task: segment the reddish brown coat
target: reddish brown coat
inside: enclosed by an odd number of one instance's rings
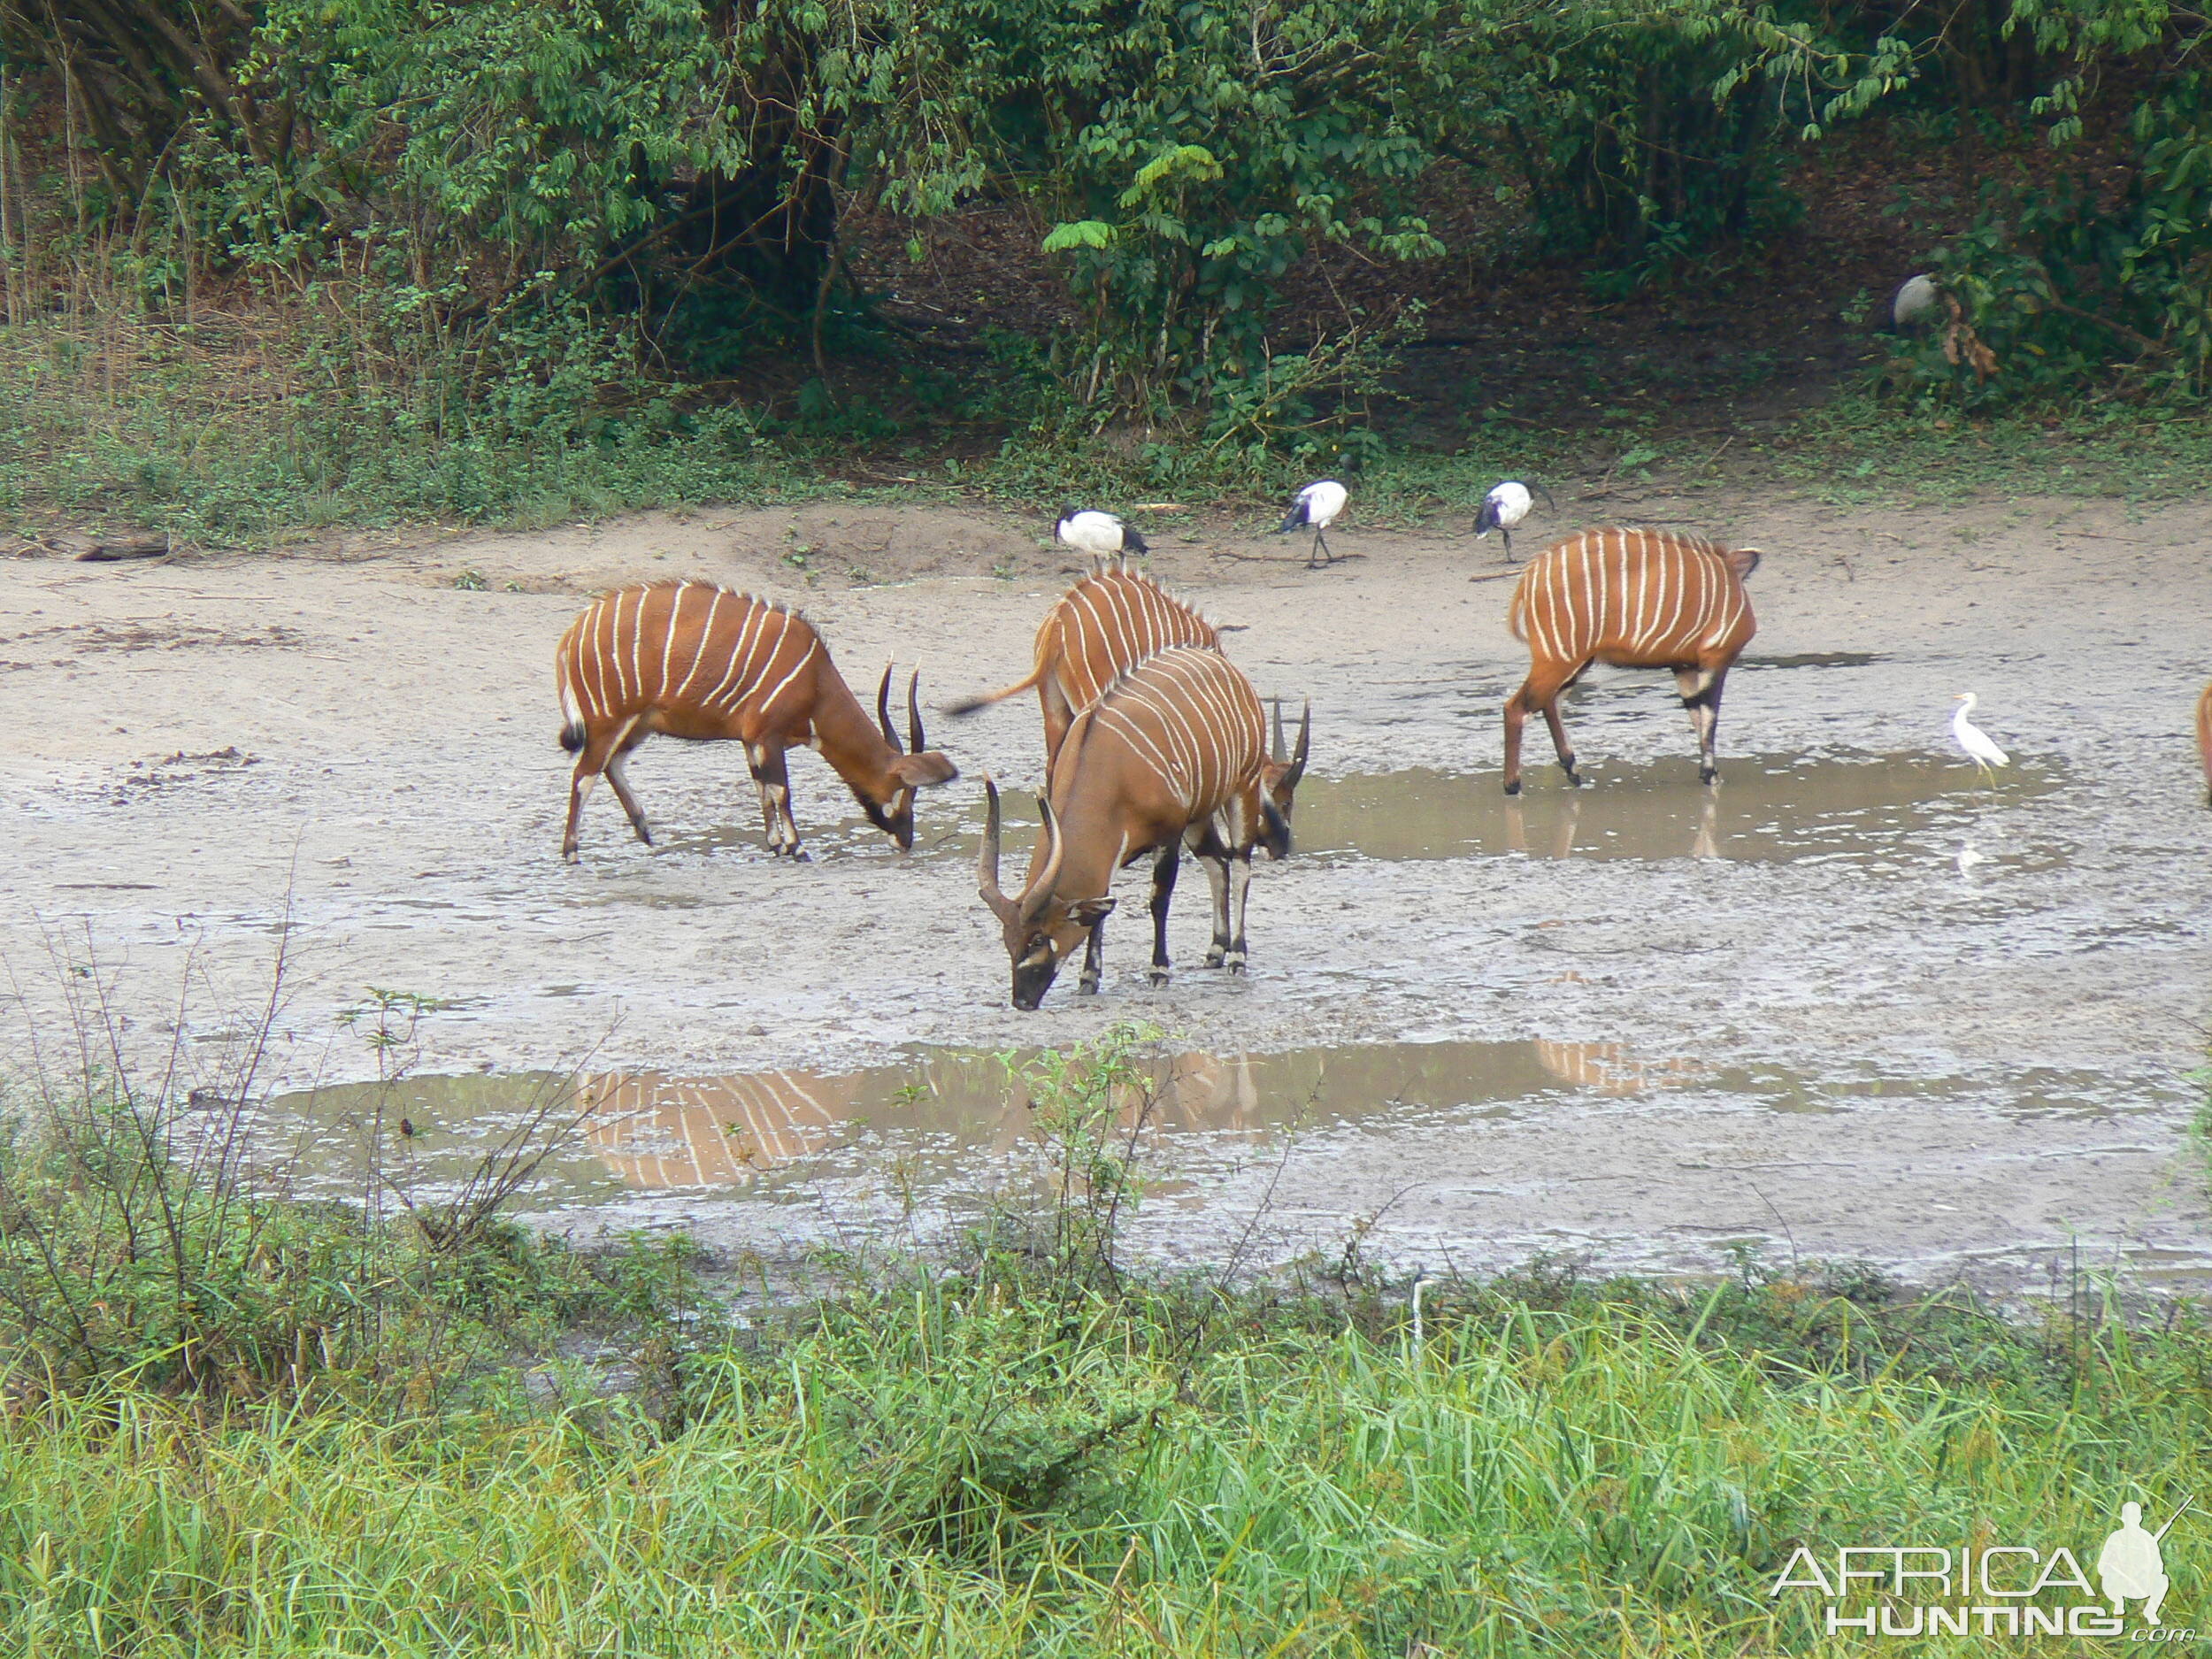
[[[1608,527],[1584,531],[1554,544],[1525,566],[1512,598],[1508,617],[1509,630],[1531,647],[1531,673],[1505,707],[1505,792],[1518,793],[1522,724],[1530,710],[1542,711],[1570,783],[1578,783],[1574,755],[1557,710],[1557,698],[1594,661],[1618,666],[1671,668],[1700,740],[1701,775],[1709,783],[1715,775],[1713,747],[1721,689],[1726,673],[1756,629],[1744,583],[1761,558],[1757,549],[1736,549],[1671,532]]]
[[[649,734],[742,742],[759,794],[771,849],[800,856],[796,824],[791,816],[785,751],[791,747],[814,747],[847,783],[869,818],[906,849],[911,845],[913,792],[957,776],[947,757],[925,749],[914,685],[909,687],[909,741],[902,749],[888,718],[889,669],[879,691],[877,722],[871,722],[810,623],[794,611],[718,586],[678,581],[630,587],[603,595],[580,614],[563,637],[556,657],[564,747],[578,754],[563,844],[564,857],[575,857],[581,805],[603,771],[641,841],[651,837],[623,772],[624,757]]]
[[[952,704],[949,712],[964,716],[1033,687],[1040,693],[1048,765],[1056,756],[1071,720],[1119,677],[1153,654],[1181,645],[1218,649],[1220,636],[1213,625],[1147,575],[1120,564],[1104,564],[1078,582],[1052,608],[1037,631],[1033,672],[1011,685]]]

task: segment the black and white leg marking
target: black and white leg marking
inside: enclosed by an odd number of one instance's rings
[[[1167,940],[1169,910],[1179,868],[1181,848],[1180,840],[1171,840],[1156,855],[1154,864],[1150,905],[1154,921],[1155,944],[1149,982],[1156,987],[1169,983],[1171,964]]]
[[[653,844],[648,823],[638,803],[626,780],[626,765],[627,755],[642,740],[643,733],[626,737],[617,746],[605,768],[605,774],[639,841],[649,846]]]
[[[1079,993],[1084,995],[1097,995],[1102,983],[1102,934],[1103,917],[1092,925],[1087,941],[1085,958],[1079,982]]]
[[[1233,940],[1229,919],[1228,879],[1225,856],[1199,851],[1197,855],[1205,871],[1210,886],[1213,914],[1212,939],[1202,964],[1210,969],[1224,966]]]
[[[786,757],[782,749],[748,748],[752,773],[759,788],[771,854],[786,854],[796,860],[806,860],[791,809]]]
[[[1249,855],[1248,851],[1232,856],[1227,864],[1226,876],[1229,907],[1233,913],[1231,941],[1223,965],[1230,974],[1240,975],[1245,972],[1247,960],[1245,915],[1251,871]]]
[[[1718,708],[1724,672],[1679,668],[1674,672],[1684,708],[1688,714],[1699,745],[1701,782],[1710,784],[1717,780],[1716,741]]]

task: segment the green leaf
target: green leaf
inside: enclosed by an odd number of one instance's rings
[[[1114,237],[1114,227],[1103,220],[1080,220],[1056,225],[1042,241],[1041,252],[1051,254],[1082,248],[1102,250],[1110,246]]]

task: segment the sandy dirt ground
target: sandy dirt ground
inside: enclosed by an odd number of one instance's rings
[[[1144,986],[1141,872],[1125,874],[1105,995],[1079,999],[1070,973],[1037,1015],[1008,1007],[1006,962],[970,862],[981,771],[1033,785],[1041,760],[1033,700],[931,728],[966,775],[924,799],[918,856],[899,858],[813,756],[794,757],[795,803],[816,862],[771,860],[734,747],[649,743],[631,772],[661,844],[637,845],[604,790],[589,804],[579,865],[555,856],[569,761],[554,742],[553,642],[588,594],[641,576],[708,579],[801,601],[857,687],[891,659],[920,665],[928,702],[1017,678],[1040,615],[1075,568],[1033,520],[944,508],[841,505],[644,517],[598,526],[108,566],[26,557],[0,566],[0,952],[19,1009],[11,1044],[64,1033],[67,991],[111,983],[136,1049],[165,1044],[188,957],[205,980],[184,1008],[188,1055],[213,1056],[253,1002],[280,935],[290,941],[276,1067],[291,1084],[364,1076],[375,1062],[336,1014],[375,985],[449,1000],[422,1030],[426,1069],[448,1073],[594,1064],[684,1072],[867,1065],[902,1048],[1070,1042],[1133,1017],[1215,1055],[1436,1039],[1620,1044],[1654,1064],[1788,1067],[1796,1077],[1966,1079],[1962,1099],[1864,1098],[1822,1113],[1775,1113],[1719,1095],[1592,1094],[1504,1123],[1374,1119],[1264,1177],[1288,1248],[1386,1207],[1379,1246],[1490,1263],[1548,1246],[1660,1266],[1710,1264],[1712,1236],[1734,1230],[1940,1275],[1996,1261],[2024,1282],[2078,1241],[2090,1260],[2212,1263],[2202,1171],[2186,1143],[2212,972],[2205,899],[2212,826],[2188,733],[2193,695],[2212,671],[2212,510],[2050,500],[1883,512],[1715,495],[1562,503],[1555,526],[1617,520],[1684,526],[1767,550],[1752,588],[1762,628],[1723,710],[1723,775],[1881,757],[1949,765],[1952,694],[1978,691],[1981,721],[2041,785],[1974,795],[1961,762],[1946,816],[1864,857],[1642,857],[1298,856],[1255,876],[1248,979],[1186,969],[1163,991]],[[1263,694],[1313,698],[1316,779],[1388,801],[1392,773],[1462,791],[1470,823],[1498,819],[1499,706],[1526,659],[1507,633],[1498,550],[1451,522],[1408,534],[1363,529],[1355,511],[1333,541],[1354,558],[1321,572],[1255,527],[1156,517],[1155,570],[1217,618]],[[1663,676],[1597,673],[1568,710],[1593,787],[1694,789],[1689,732]],[[1263,1177],[1230,1157],[1208,1187],[1226,1228]],[[1203,883],[1179,895],[1177,957],[1194,964],[1206,935]],[[1534,726],[1528,812],[1558,810],[1559,776]],[[1209,1226],[1161,1222],[1164,1247],[1202,1257]],[[2107,1079],[2070,1108],[2046,1098],[2062,1077]]]

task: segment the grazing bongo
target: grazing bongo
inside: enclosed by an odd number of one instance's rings
[[[1511,599],[1508,626],[1531,648],[1531,672],[1504,710],[1504,790],[1509,795],[1519,793],[1522,725],[1531,709],[1542,711],[1570,785],[1579,786],[1575,757],[1558,711],[1557,698],[1594,661],[1617,666],[1672,669],[1700,744],[1700,779],[1709,785],[1717,776],[1713,746],[1724,676],[1756,629],[1743,583],[1760,561],[1761,553],[1662,531],[1606,528],[1588,530],[1555,544],[1527,565]]]
[[[1218,649],[1220,636],[1213,625],[1150,578],[1122,563],[1105,562],[1077,583],[1055,604],[1037,631],[1033,672],[1010,686],[951,704],[949,712],[962,717],[1034,687],[1039,693],[1044,722],[1048,771],[1076,713],[1094,702],[1106,686],[1152,653],[1183,645]]]
[[[569,627],[556,653],[564,748],[577,756],[562,847],[564,858],[576,857],[581,807],[602,772],[607,776],[639,839],[651,844],[648,825],[623,773],[626,755],[653,732],[692,741],[742,741],[759,795],[770,851],[803,858],[791,809],[785,752],[795,744],[815,748],[849,785],[866,816],[906,850],[912,845],[914,791],[956,778],[957,769],[941,754],[927,750],[918,709],[917,672],[908,686],[909,742],[902,748],[889,718],[890,668],[879,687],[877,724],[872,724],[811,625],[798,613],[744,594],[707,584],[664,582],[624,588],[597,598]]]
[[[1248,680],[1217,651],[1179,646],[1145,659],[1078,715],[1055,763],[1028,877],[1018,898],[1004,895],[999,879],[1001,819],[996,786],[987,778],[987,821],[979,867],[979,894],[1001,922],[1012,970],[1012,1005],[1033,1010],[1078,941],[1087,942],[1080,990],[1095,993],[1102,975],[1102,921],[1116,902],[1108,894],[1114,872],[1149,854],[1154,857],[1151,906],[1156,931],[1151,982],[1163,985],[1170,976],[1165,926],[1184,846],[1206,863],[1214,898],[1215,927],[1205,964],[1242,972],[1246,958],[1244,914],[1252,851],[1260,845],[1279,859],[1290,849],[1289,808],[1310,741],[1310,710],[1307,709],[1296,757],[1268,754],[1262,707]]]

